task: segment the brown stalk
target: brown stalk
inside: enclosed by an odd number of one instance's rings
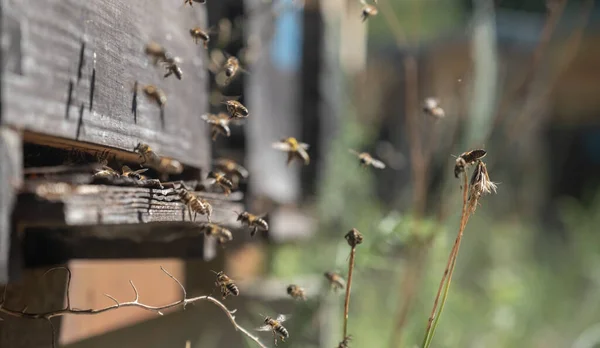
[[[463,202],[462,211],[460,219],[460,224],[457,235],[449,255],[444,273],[433,302],[433,307],[427,321],[427,328],[425,331],[425,336],[429,335],[429,331],[431,330],[431,324],[435,315],[442,290],[446,281],[446,277],[450,278],[454,269],[454,262],[456,258],[465,227],[469,218],[469,213],[467,209],[469,190],[469,185],[466,172],[463,173],[464,180],[463,185]]]
[[[258,338],[242,327],[236,322],[234,314],[236,310],[230,311],[226,306],[216,299],[210,296],[200,296],[191,298],[187,298],[187,293],[181,282],[167,271],[161,266],[161,270],[169,277],[175,281],[181,288],[183,295],[183,299],[161,306],[152,306],[139,302],[139,292],[131,280],[129,281],[134,293],[135,297],[133,301],[125,302],[120,302],[110,295],[103,294],[116,303],[114,305],[96,309],[79,309],[71,307],[69,289],[71,274],[70,270],[65,267],[52,268],[45,273],[58,269],[65,269],[68,273],[66,298],[67,306],[63,309],[51,311],[35,313],[13,310],[5,307],[7,285],[4,289],[0,304],[0,312],[4,313],[10,316],[28,319],[43,319],[48,321],[52,328],[52,346],[55,347],[56,341],[55,339],[56,333],[50,318],[69,315],[95,315],[125,307],[136,307],[162,315],[162,311],[180,306],[184,309],[189,304],[201,301],[208,301],[219,307],[225,313],[236,330],[238,330],[255,342],[260,348],[267,348]]]
[[[348,279],[347,283],[346,290],[344,305],[344,321],[343,334],[344,338],[347,337],[347,326],[348,322],[349,304],[351,288],[355,256],[355,247],[353,247],[350,254],[349,263]]]

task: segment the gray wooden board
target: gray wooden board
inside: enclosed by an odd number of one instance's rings
[[[177,158],[186,164],[202,168],[209,166],[210,146],[208,131],[199,116],[207,110],[208,73],[206,67],[206,53],[202,46],[194,44],[188,30],[195,26],[203,26],[207,22],[203,5],[182,7],[182,1],[129,0],[81,1],[71,0],[49,1],[44,0],[30,1],[4,0],[2,4],[3,38],[2,53],[3,57],[2,78],[3,100],[2,123],[49,135],[78,140],[131,151],[139,140],[148,143],[159,155]],[[185,75],[181,81],[172,76],[164,80],[164,67],[154,67],[144,54],[144,45],[151,40],[156,41],[184,60],[181,66]],[[141,93],[137,93],[135,113],[133,86],[136,79],[142,84],[155,84],[166,92],[168,99],[164,112],[164,130],[161,120],[161,111]]]

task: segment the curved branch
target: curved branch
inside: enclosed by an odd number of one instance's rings
[[[70,307],[69,289],[67,287],[67,307],[59,310],[35,313],[26,313],[25,310],[20,311],[9,309],[4,306],[6,289],[6,285],[0,304],[0,312],[10,316],[29,319],[43,319],[49,321],[52,328],[53,344],[54,347],[56,334],[50,318],[69,315],[95,315],[125,307],[136,307],[145,310],[155,312],[161,315],[163,310],[169,309],[181,306],[185,309],[186,305],[201,301],[207,301],[213,303],[223,310],[236,330],[241,332],[256,343],[260,348],[268,348],[259,339],[237,323],[234,316],[235,310],[231,311],[222,303],[213,297],[205,295],[191,298],[187,298],[187,293],[182,283],[176,278],[161,266],[161,270],[178,284],[182,290],[183,294],[183,299],[161,306],[152,306],[139,302],[139,292],[131,280],[129,282],[135,294],[135,300],[127,302],[120,302],[111,295],[103,294],[116,303],[113,305],[97,309],[79,309]],[[66,269],[69,274],[67,285],[70,285],[70,276],[71,272],[65,267],[59,267]],[[53,270],[55,269],[50,269],[45,274]]]

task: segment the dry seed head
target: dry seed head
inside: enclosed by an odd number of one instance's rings
[[[476,166],[472,174],[470,182],[469,201],[469,206],[471,209],[471,211],[475,211],[479,198],[485,194],[496,193],[497,187],[495,183],[490,180],[486,165],[483,161],[477,160]]]
[[[345,238],[350,246],[353,248],[362,243],[363,241],[363,237],[362,235],[357,229],[353,228],[345,235]]]

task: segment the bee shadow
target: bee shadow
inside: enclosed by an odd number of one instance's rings
[[[85,46],[86,46],[85,42],[82,41],[80,50],[78,67],[77,74],[77,82],[79,83],[80,80],[82,76],[82,72],[85,59]]]
[[[72,102],[72,96],[73,92],[74,84],[72,80],[69,81],[67,98],[65,112],[65,119],[69,120],[70,110],[70,106]]]
[[[166,129],[165,128],[165,109],[163,105],[161,108],[160,106],[160,118],[162,130]]]
[[[95,67],[93,67],[90,84],[89,106],[89,108],[90,112],[91,111],[93,107],[94,95],[95,87],[96,71]]]
[[[77,127],[76,135],[75,139],[78,140],[79,140],[80,135],[83,123],[84,107],[84,103],[81,103],[80,109],[79,112],[79,117]]]
[[[134,124],[137,124],[137,106],[138,86],[138,81],[135,81],[134,86],[133,92],[132,101],[131,111],[134,117]]]

